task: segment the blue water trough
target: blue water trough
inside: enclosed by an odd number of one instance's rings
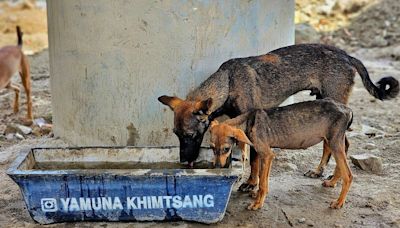
[[[223,219],[233,186],[242,172],[242,162],[233,160],[231,169],[211,169],[210,162],[213,156],[211,150],[202,148],[194,169],[188,169],[179,163],[179,147],[86,147],[84,148],[35,148],[22,152],[6,173],[19,185],[28,210],[32,218],[39,223],[44,224],[71,221],[169,221],[184,220],[205,223],[214,223]]]

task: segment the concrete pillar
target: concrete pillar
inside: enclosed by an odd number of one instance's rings
[[[165,94],[183,97],[215,71],[225,61],[231,58],[263,54],[273,49],[294,43],[294,0],[222,0],[218,1],[208,0],[189,1],[177,0],[154,1],[142,0],[129,1],[105,0],[47,0],[52,103],[55,134],[77,145],[161,145],[179,144],[172,132],[173,122],[173,113],[157,101],[157,97]]]

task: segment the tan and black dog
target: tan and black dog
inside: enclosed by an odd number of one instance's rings
[[[245,143],[253,146],[261,158],[259,177],[260,182],[258,191],[255,197],[255,201],[247,208],[251,210],[257,210],[263,206],[268,190],[269,177],[272,161],[275,156],[271,148],[294,149],[305,149],[322,141],[324,142],[323,158],[332,154],[336,161],[336,166],[333,179],[323,181],[323,186],[330,187],[334,187],[337,181],[341,178],[343,179],[342,189],[338,200],[332,202],[330,208],[341,208],[344,203],[352,181],[352,174],[347,162],[346,155],[349,145],[345,133],[350,126],[352,121],[352,111],[344,105],[327,98],[327,99],[297,103],[292,105],[264,110],[255,110],[251,112],[243,114],[233,119],[228,120],[221,124],[211,122],[211,140],[210,144],[214,152],[216,166],[224,166],[235,142],[241,144]],[[246,122],[246,128],[247,138],[243,131],[236,126]]]
[[[197,88],[187,95],[186,99],[181,99],[176,97],[162,96],[158,98],[160,102],[170,107],[174,112],[174,133],[179,137],[181,161],[187,161],[191,163],[197,158],[204,134],[208,128],[210,120],[225,114],[232,118],[254,109],[265,109],[276,107],[291,95],[303,90],[310,90],[312,95],[316,95],[317,99],[328,97],[346,105],[353,86],[356,72],[360,75],[363,83],[369,93],[380,100],[395,98],[399,92],[399,82],[392,77],[382,78],[376,85],[371,81],[367,71],[361,61],[348,55],[344,51],[334,47],[320,44],[299,44],[278,49],[264,55],[244,58],[232,59],[222,64],[219,69]],[[252,172],[248,181],[241,186],[240,190],[249,191],[256,187],[258,182],[257,166],[258,162],[257,154],[251,147],[250,156]],[[323,170],[330,157],[321,160],[320,167],[305,174],[310,177],[317,177],[322,176]]]
[[[14,113],[17,113],[19,110],[19,94],[20,90],[17,86],[12,84],[11,79],[15,73],[19,72],[26,93],[27,105],[27,121],[31,121],[33,117],[32,114],[31,88],[30,74],[28,58],[24,55],[22,51],[22,47],[23,43],[22,38],[23,33],[21,31],[19,26],[16,27],[18,40],[17,46],[6,46],[0,49],[0,89],[6,88],[11,89],[15,91],[15,98],[13,108]]]

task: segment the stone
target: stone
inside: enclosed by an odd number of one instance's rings
[[[22,135],[27,135],[31,133],[32,131],[33,130],[29,127],[24,126],[19,124],[8,124],[4,132],[5,136],[6,135],[11,133],[12,134],[18,133]]]
[[[18,130],[18,129],[15,124],[8,124],[6,127],[6,128],[3,133],[5,135],[11,134],[15,134]]]
[[[306,219],[305,218],[302,218],[298,219],[298,222],[301,223],[305,223],[306,221]]]
[[[46,122],[44,118],[38,118],[34,120],[34,124],[40,127],[42,127],[45,123],[46,125]]]
[[[16,133],[15,136],[17,139],[21,140],[25,139],[23,135],[19,133]]]
[[[366,144],[365,144],[363,148],[369,150],[373,150],[377,148],[378,147],[374,144],[372,143],[368,143]]]
[[[311,227],[315,226],[314,222],[310,220],[307,220],[306,222],[307,226]]]
[[[375,128],[364,124],[362,124],[362,130],[361,130],[364,135],[369,135],[367,136],[374,137],[380,135],[385,135],[385,133],[381,130]]]
[[[18,133],[25,135],[27,135],[31,133],[32,131],[33,130],[29,127],[17,124],[16,123],[17,130],[18,128]]]
[[[353,164],[365,171],[370,171],[378,174],[382,172],[382,160],[381,158],[371,154],[368,154],[364,153],[366,154],[355,155],[351,155],[350,158]]]
[[[342,228],[344,226],[338,223],[336,223],[335,222],[334,227],[338,228]]]
[[[6,139],[10,141],[14,139],[14,133],[8,133],[10,134],[6,134]]]

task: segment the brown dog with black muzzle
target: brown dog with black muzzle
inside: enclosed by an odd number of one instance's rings
[[[21,31],[19,26],[16,27],[18,40],[17,46],[6,46],[0,49],[0,89],[4,88],[11,89],[15,91],[15,98],[13,108],[14,113],[17,113],[19,110],[19,94],[20,90],[17,85],[12,84],[11,79],[15,73],[19,72],[26,93],[27,103],[27,121],[31,121],[33,118],[32,111],[31,90],[31,86],[29,66],[28,58],[23,54],[22,49],[22,43],[23,45],[22,37],[23,33]]]
[[[251,210],[256,210],[262,207],[268,191],[268,182],[272,161],[275,156],[271,148],[294,149],[305,149],[322,141],[324,142],[323,159],[325,159],[332,154],[336,161],[336,166],[333,179],[323,181],[323,186],[328,187],[334,187],[337,182],[341,177],[343,181],[342,188],[339,198],[330,204],[330,208],[341,208],[344,203],[352,181],[352,173],[347,163],[346,156],[349,144],[345,135],[346,130],[350,127],[352,120],[352,111],[344,105],[329,99],[321,99],[323,100],[310,101],[298,103],[292,105],[264,110],[255,110],[226,121],[221,124],[214,122],[211,125],[211,146],[214,150],[216,165],[218,161],[222,167],[235,141],[239,142],[238,145],[249,144],[253,146],[260,157],[259,189],[252,204],[247,207]],[[246,128],[247,138],[243,131],[236,127],[246,122]]]

